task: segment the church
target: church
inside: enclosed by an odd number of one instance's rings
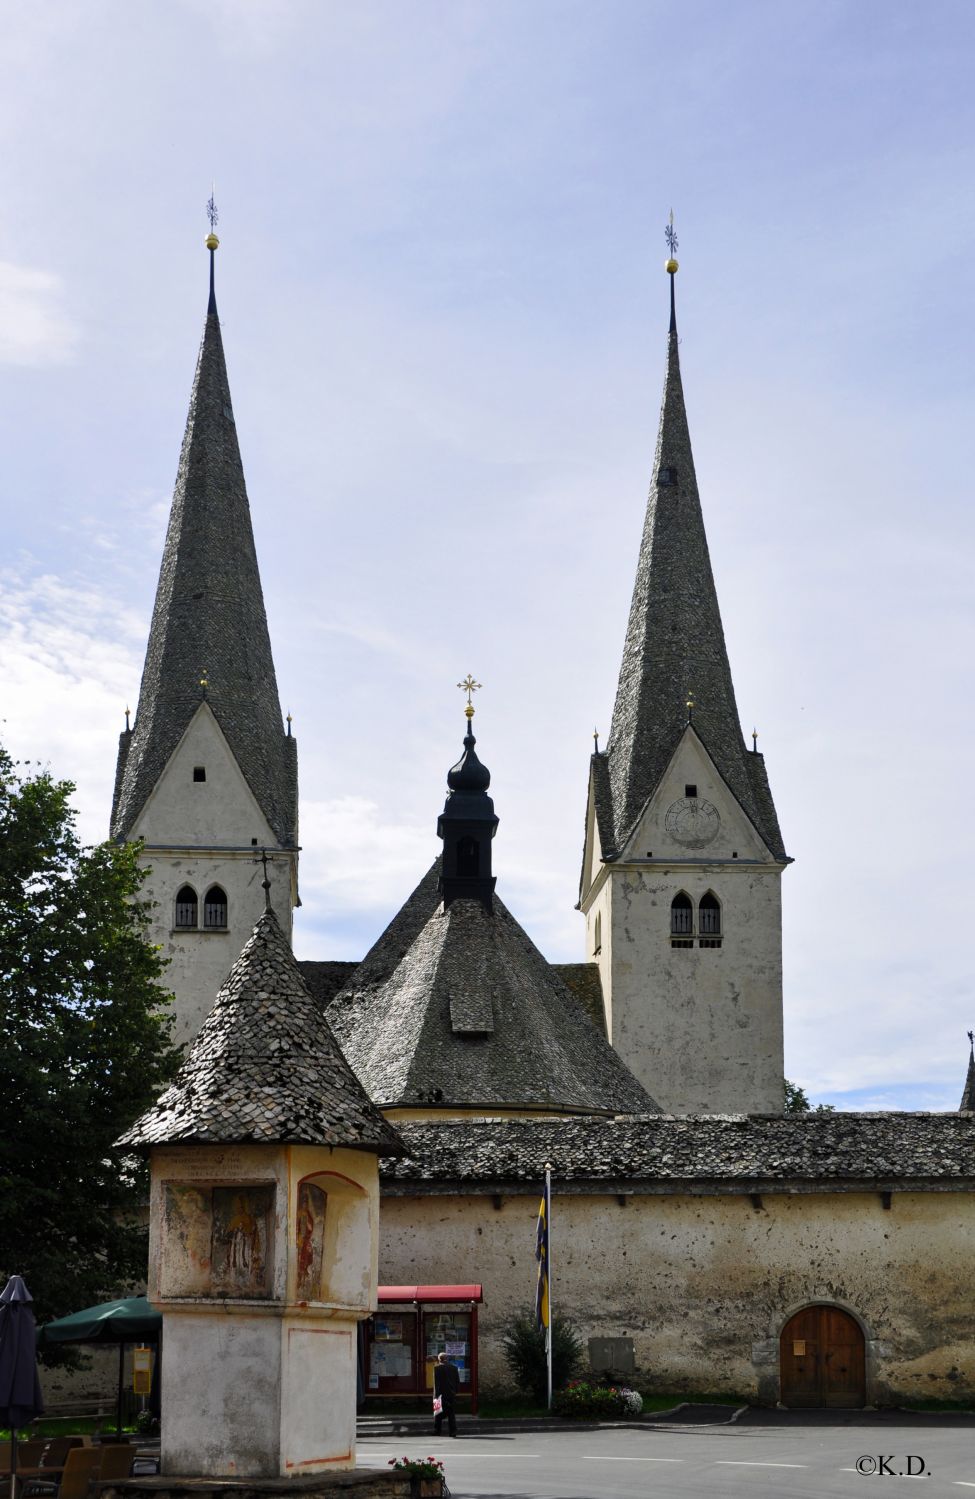
[[[405,1142],[407,1154],[381,1162],[380,1283],[404,1285],[479,1283],[481,1387],[507,1382],[499,1340],[508,1319],[532,1299],[534,1222],[545,1165],[552,1171],[553,1286],[557,1310],[573,1319],[593,1356],[648,1389],[723,1392],[767,1403],[843,1407],[975,1397],[975,1352],[968,1284],[975,1233],[975,1059],[958,1113],[784,1113],[781,879],[789,864],[763,756],[743,739],[698,494],[680,367],[675,290],[678,261],[669,258],[670,322],[659,433],[609,738],[579,781],[586,830],[579,898],[582,962],[550,965],[497,893],[492,847],[505,789],[491,786],[488,745],[477,746],[470,690],[462,745],[435,820],[443,851],[360,963],[301,962],[304,983],[364,1090]],[[297,745],[279,700],[215,294],[216,235],[209,235],[210,291],[135,715],[120,737],[110,835],[139,843],[155,914],[151,936],[169,960],[179,1041],[191,1043],[269,900],[289,940],[299,878]]]

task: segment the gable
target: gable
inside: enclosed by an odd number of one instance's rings
[[[741,859],[777,863],[753,823],[721,775],[693,725],[687,725],[657,787],[649,799],[621,856],[623,860],[638,859],[697,861]]]
[[[256,840],[257,846],[277,847],[277,839],[254,796],[207,701],[200,704],[162,772],[132,830],[132,838],[143,837],[148,845],[249,846]],[[206,780],[194,780],[195,769],[204,769]]]

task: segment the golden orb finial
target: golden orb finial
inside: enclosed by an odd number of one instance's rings
[[[205,239],[205,245],[209,250],[214,251],[219,247],[220,240],[215,233],[211,232]]]

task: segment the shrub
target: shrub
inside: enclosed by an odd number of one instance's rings
[[[613,1420],[639,1415],[642,1410],[642,1398],[637,1391],[621,1386],[607,1386],[583,1380],[572,1380],[560,1391],[554,1402],[554,1408],[557,1414],[576,1419]]]
[[[511,1317],[502,1335],[502,1344],[506,1361],[518,1388],[532,1396],[539,1405],[544,1404],[547,1397],[547,1362],[544,1331],[537,1328],[533,1313],[526,1312]],[[583,1347],[578,1331],[569,1319],[557,1316],[552,1321],[552,1345],[553,1389],[558,1390],[569,1380],[582,1361]]]

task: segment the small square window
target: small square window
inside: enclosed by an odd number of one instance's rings
[[[206,768],[202,766],[196,766],[193,770],[193,782],[206,782]]]
[[[698,794],[698,789],[696,784],[685,784],[685,798],[697,798]]]

